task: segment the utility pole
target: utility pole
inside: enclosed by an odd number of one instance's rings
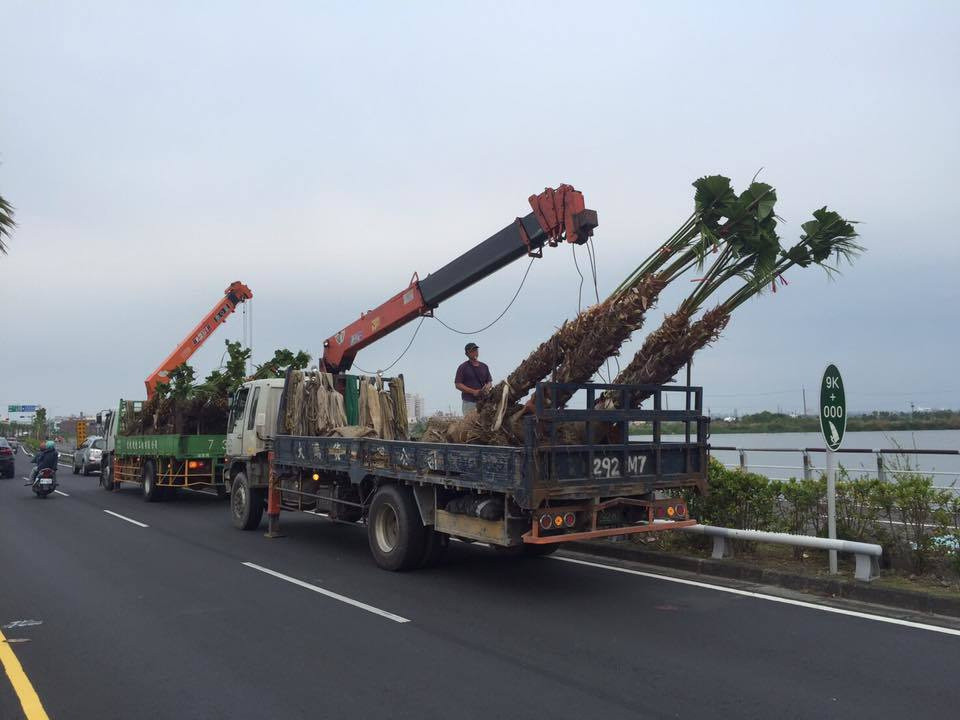
[[[805,387],[802,387],[803,407],[803,415],[807,417],[807,408],[805,392]]]

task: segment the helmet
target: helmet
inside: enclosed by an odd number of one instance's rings
[[[54,441],[50,440],[46,441],[45,446],[48,449],[54,449],[55,445]]]

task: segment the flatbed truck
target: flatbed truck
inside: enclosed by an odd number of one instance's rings
[[[694,524],[681,497],[664,492],[688,487],[707,488],[709,418],[703,415],[701,387],[540,383],[534,392],[534,413],[524,419],[524,444],[511,447],[364,438],[286,435],[280,429],[287,382],[277,379],[249,382],[235,395],[228,424],[225,476],[232,486],[231,515],[235,527],[250,531],[260,526],[264,511],[268,512],[268,535],[278,535],[281,510],[297,510],[321,514],[333,521],[366,525],[369,545],[375,563],[386,570],[410,570],[437,562],[451,537],[487,543],[508,552],[547,554],[565,542],[674,529]],[[595,409],[595,401],[607,389],[623,395],[624,400],[639,391],[651,394],[650,408]],[[553,397],[576,391],[586,400],[585,408],[556,408]],[[681,440],[665,440],[660,431],[662,422],[682,421],[687,429]],[[631,438],[628,425],[641,420],[650,423],[651,437]],[[564,444],[563,426],[582,426],[578,444]],[[599,422],[615,426],[617,433],[602,433],[602,442],[594,442],[593,432]]]
[[[140,485],[145,501],[154,502],[173,495],[180,489],[198,489],[211,490],[222,498],[227,492],[223,474],[226,435],[222,434],[124,434],[123,429],[142,409],[142,401],[121,401],[117,411],[106,412],[104,421],[105,449],[101,466],[100,485],[107,490],[119,489],[123,483]]]

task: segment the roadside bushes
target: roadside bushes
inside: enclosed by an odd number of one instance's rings
[[[924,474],[911,467],[905,455],[893,461],[887,481],[866,476],[851,477],[845,468],[839,467],[836,488],[838,538],[882,544],[887,562],[917,574],[951,567],[953,572],[960,573],[960,495],[934,485],[932,476]],[[704,497],[691,490],[683,492],[692,516],[702,523],[718,526],[825,536],[827,532],[826,478],[824,474],[808,479],[774,480],[736,468],[727,468],[712,458],[709,471],[710,493]],[[795,557],[802,560],[802,549],[796,548]],[[696,538],[697,545],[703,543],[702,538]]]

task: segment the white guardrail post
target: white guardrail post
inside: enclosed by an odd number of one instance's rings
[[[879,559],[882,554],[882,547],[876,544],[799,535],[752,530],[725,528],[703,525],[692,525],[678,530],[712,537],[714,542],[712,557],[718,560],[733,557],[732,540],[737,539],[758,542],[765,542],[839,552],[854,553],[856,561],[855,580],[868,582],[879,577]]]

